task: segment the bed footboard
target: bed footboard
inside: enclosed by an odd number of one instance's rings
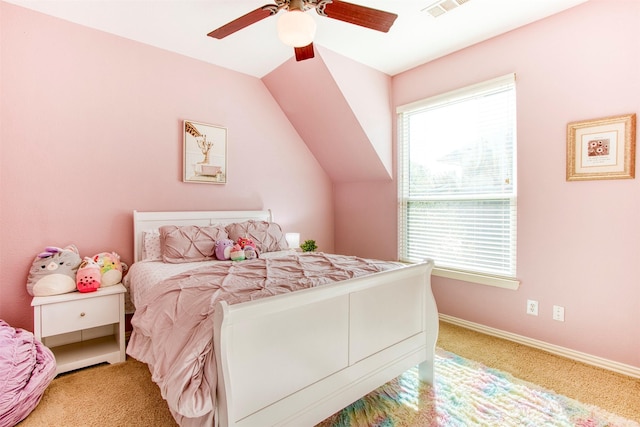
[[[223,302],[219,303],[214,320],[214,343],[217,373],[217,421],[220,426],[262,427],[275,425],[312,426],[414,366],[419,365],[421,380],[432,383],[434,357],[438,328],[438,314],[430,283],[433,262],[429,261],[321,287],[230,306]]]

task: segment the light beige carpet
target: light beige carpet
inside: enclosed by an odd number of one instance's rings
[[[50,385],[37,408],[18,426],[22,427],[43,426],[103,426],[142,426],[167,427],[176,425],[157,387],[151,380],[147,366],[133,359],[128,359],[125,363],[114,365],[99,365],[59,376]],[[437,346],[461,356],[510,373],[515,376],[585,403],[593,405],[622,416],[640,422],[640,380],[582,364],[521,345],[475,332],[442,322]]]

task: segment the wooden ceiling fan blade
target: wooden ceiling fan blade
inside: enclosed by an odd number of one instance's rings
[[[397,17],[397,14],[337,0],[333,0],[325,3],[320,1],[316,10],[321,15],[349,23],[361,26],[383,32],[388,32]]]
[[[207,35],[214,38],[221,39],[230,35],[241,29],[242,29],[270,16],[276,14],[279,10],[277,5],[267,4],[232,21],[208,33]]]
[[[314,53],[313,42],[308,45],[303,47],[297,47],[293,49],[295,49],[295,53],[296,61],[300,61],[308,59],[314,58]]]

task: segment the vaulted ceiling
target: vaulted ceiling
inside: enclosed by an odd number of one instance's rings
[[[258,77],[265,76],[293,56],[293,50],[279,41],[276,32],[277,16],[266,18],[221,40],[206,37],[209,32],[241,16],[266,4],[285,0],[167,0],[161,1],[137,0],[4,0],[9,2],[67,20]],[[324,47],[389,75],[393,75],[452,52],[577,5],[588,0],[350,0],[348,2],[395,13],[399,16],[387,34],[321,16],[310,9],[307,13],[318,23],[314,45]]]

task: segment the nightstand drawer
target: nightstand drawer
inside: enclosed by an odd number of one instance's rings
[[[41,329],[43,337],[55,335],[108,324],[117,323],[120,321],[119,303],[119,296],[118,294],[92,298],[48,304],[42,306]]]

